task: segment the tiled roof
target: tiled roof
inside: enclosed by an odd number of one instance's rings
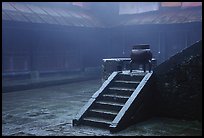
[[[88,12],[84,11],[76,10],[71,10],[63,8],[59,8],[55,7],[50,8],[48,7],[35,5],[27,3],[13,2],[3,2],[2,5],[2,20],[17,21],[23,22],[40,23],[54,24],[72,26],[91,27],[103,27],[103,24],[97,20],[98,19],[93,16],[91,16]]]
[[[129,15],[121,15],[119,22],[114,26],[125,26],[130,25],[149,24],[166,24],[183,23],[198,22],[202,22],[202,9],[200,8],[190,8],[186,9],[165,9],[157,11],[148,12],[139,14]]]
[[[152,11],[144,13],[127,15],[119,15],[118,18],[114,18],[114,20],[109,19],[111,24],[107,26],[103,21],[98,18],[96,18],[93,14],[88,11],[84,10],[75,10],[63,7],[64,8],[54,7],[55,6],[50,7],[43,5],[44,6],[37,5],[27,2],[2,2],[2,20],[3,20],[26,22],[36,23],[53,24],[69,26],[92,27],[106,27],[127,26],[131,25],[152,24],[166,24],[183,23],[198,22],[202,22],[202,7],[190,8],[177,8],[161,9],[156,11]]]

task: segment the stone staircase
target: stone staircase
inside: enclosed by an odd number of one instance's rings
[[[127,111],[130,106],[131,102],[133,102],[137,96],[138,94],[139,87],[137,91],[136,90],[140,83],[140,87],[143,87],[144,83],[144,77],[148,74],[152,74],[150,73],[140,73],[134,74],[124,73],[114,72],[103,85],[92,97],[89,101],[79,113],[73,121],[73,125],[86,125],[103,128],[111,129],[110,126],[111,126],[115,129]],[[134,92],[137,93],[135,96],[133,94]],[[114,121],[116,126],[113,125]],[[141,84],[141,83],[143,79],[143,84]],[[119,112],[123,112],[121,113],[119,115]],[[129,99],[129,103],[127,102]],[[124,108],[123,110],[120,109]],[[125,112],[124,111],[125,108]]]

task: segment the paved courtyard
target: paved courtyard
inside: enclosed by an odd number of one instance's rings
[[[100,87],[102,83],[101,84],[101,80],[92,80],[75,83],[70,83],[68,84],[49,87],[29,90],[5,93],[2,93],[2,136],[21,135],[29,136],[33,135],[37,136],[41,135],[46,136],[53,136],[57,135],[68,136],[100,136],[105,135],[112,136],[110,135],[121,136],[137,136],[160,135],[158,136],[167,135],[178,135],[182,136],[189,135],[202,135],[202,124],[196,121],[189,121],[179,120],[164,118],[156,118],[150,119],[146,121],[132,126],[124,130],[117,133],[112,134],[107,130],[92,127],[84,126],[80,126],[72,127],[72,120],[77,113],[81,108]]]

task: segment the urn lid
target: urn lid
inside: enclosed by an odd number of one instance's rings
[[[137,44],[139,45],[135,45],[134,44],[133,49],[150,49],[150,45],[148,44]]]

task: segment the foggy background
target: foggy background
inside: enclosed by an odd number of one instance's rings
[[[66,71],[70,72],[83,71],[89,69],[100,69],[102,64],[102,58],[129,57],[133,45],[146,43],[150,44],[150,48],[153,53],[153,57],[157,59],[157,64],[160,64],[171,56],[194,43],[202,38],[202,2],[2,2],[2,74],[5,75],[17,73],[28,73],[33,71],[37,71],[41,73],[46,72],[61,72]]]
[[[202,58],[202,2],[2,2],[2,135],[13,136],[38,136],[42,135],[47,136],[61,135],[72,136],[92,136],[111,135],[122,136],[177,135],[183,136],[188,135],[202,135],[202,84]],[[97,117],[106,118],[108,114],[106,110],[107,105],[117,109],[116,104],[124,104],[126,98],[129,103],[124,105],[122,109],[128,109],[124,117],[129,119],[128,115],[136,104],[135,119],[140,119],[140,113],[146,112],[149,116],[152,110],[158,113],[155,118],[131,126],[125,130],[115,134],[102,130],[86,127],[73,127],[73,120],[83,106],[87,106],[99,92],[104,98],[97,96],[94,100],[98,99],[107,104],[101,104],[104,108],[105,114],[99,114],[96,112]],[[153,68],[154,73],[152,77],[148,74],[142,81],[136,79],[137,71],[130,75],[128,70],[117,74],[125,76],[121,77],[112,75],[113,82],[110,78],[105,84],[104,80],[117,68],[121,67],[121,62],[116,63],[113,59],[109,60],[102,59],[129,57],[133,46],[140,44],[149,44],[153,55],[157,62],[157,68]],[[138,86],[130,97],[133,85]],[[137,100],[142,103],[137,104],[131,102]],[[150,104],[152,108],[146,108],[146,104]],[[116,113],[110,110],[111,117]],[[185,119],[194,119],[191,121],[185,121]],[[139,73],[139,79],[143,73]],[[124,65],[124,69],[129,66]],[[107,103],[105,100],[107,96]]]

